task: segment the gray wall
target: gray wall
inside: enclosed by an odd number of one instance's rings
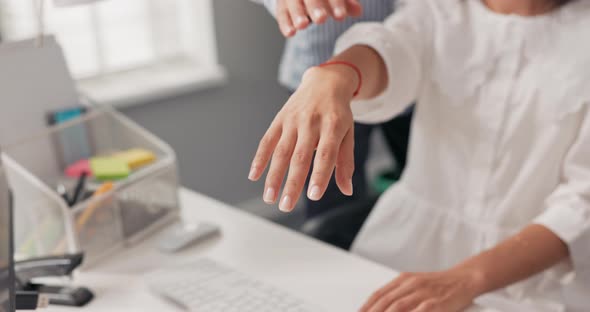
[[[274,116],[287,98],[287,94],[276,82],[277,70],[283,45],[283,41],[274,21],[263,7],[253,4],[246,0],[214,0],[216,30],[221,64],[225,66],[229,73],[230,83],[220,88],[183,95],[155,103],[149,103],[124,109],[125,114],[169,143],[176,151],[178,155],[182,182],[185,186],[229,203],[237,203],[262,193],[262,183],[250,183],[247,179],[249,164],[259,140]]]

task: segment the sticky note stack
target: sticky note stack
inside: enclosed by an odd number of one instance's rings
[[[152,163],[156,160],[156,156],[152,151],[136,148],[115,153],[109,156],[94,157],[89,160],[81,160],[71,165],[65,170],[65,174],[70,177],[78,177],[85,173],[90,176],[94,176],[98,181],[107,181],[120,180],[126,178],[130,175],[131,171]]]
[[[117,153],[112,156],[118,158],[126,162],[132,170],[145,166],[155,161],[156,157],[154,153],[150,151],[143,149],[135,148],[137,149],[132,149]]]
[[[120,180],[128,177],[130,173],[130,169],[128,164],[123,160],[119,158],[115,157],[96,157],[90,159],[90,165],[93,174],[96,179],[100,181],[107,181]]]
[[[92,176],[92,169],[90,168],[90,164],[89,160],[85,159],[82,159],[71,165],[65,170],[65,174],[69,177],[76,178],[80,177],[83,173],[87,175],[88,176]]]

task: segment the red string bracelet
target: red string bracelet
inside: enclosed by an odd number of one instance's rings
[[[317,66],[320,67],[324,67],[332,65],[342,65],[347,66],[355,71],[357,75],[359,80],[358,85],[355,91],[354,90],[353,96],[357,96],[359,93],[361,89],[362,85],[362,73],[360,69],[354,64],[346,61],[328,61]]]

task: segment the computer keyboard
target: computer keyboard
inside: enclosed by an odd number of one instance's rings
[[[203,258],[190,263],[154,272],[147,275],[146,281],[150,289],[158,295],[174,303],[186,311],[198,312],[317,312],[322,310],[313,307],[301,300],[277,288],[264,283],[232,269],[211,259]]]

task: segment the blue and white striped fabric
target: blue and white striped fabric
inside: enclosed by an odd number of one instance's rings
[[[297,33],[295,37],[287,40],[279,72],[279,80],[282,85],[292,90],[297,88],[306,69],[324,62],[333,55],[335,43],[337,38],[357,22],[378,21],[382,21],[393,12],[395,0],[359,0],[363,7],[363,16],[356,18],[348,18],[344,21],[340,22],[331,19],[327,22],[321,25],[317,25],[313,24],[306,29]],[[264,4],[274,17],[276,10],[276,0],[252,0]]]

